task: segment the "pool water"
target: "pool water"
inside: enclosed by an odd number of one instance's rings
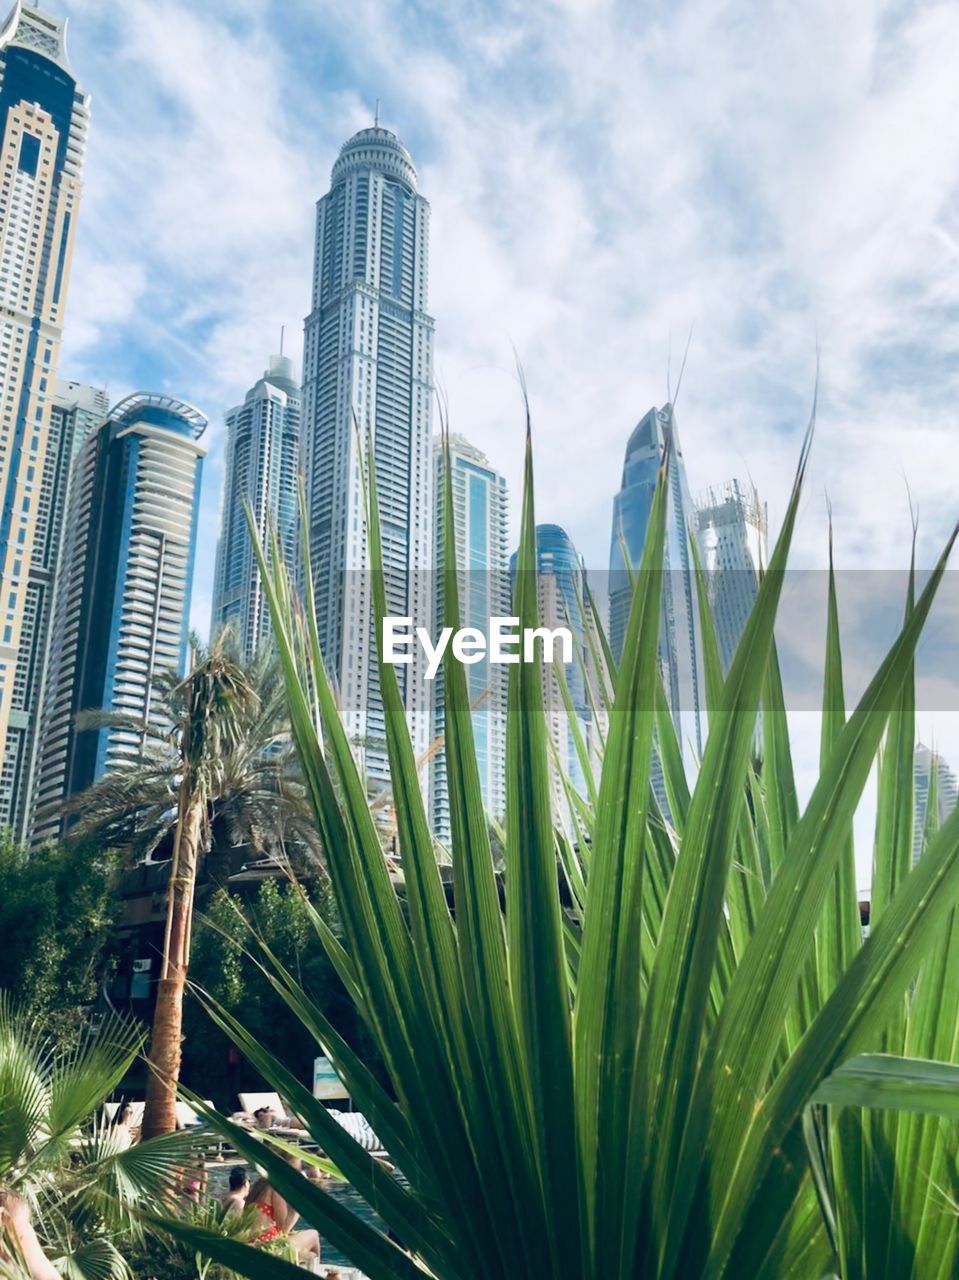
[[[384,1225],[362,1197],[350,1184],[333,1180],[324,1183],[322,1189],[366,1223],[380,1230],[385,1230]],[[211,1196],[219,1197],[227,1190],[230,1170],[240,1161],[227,1161],[222,1163],[212,1163],[208,1165],[208,1191]],[[347,1257],[339,1252],[323,1237],[321,1231],[321,1264],[337,1264],[345,1267],[356,1266]],[[295,1229],[304,1229],[313,1225],[302,1218]]]

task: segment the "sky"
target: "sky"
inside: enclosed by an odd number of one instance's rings
[[[72,65],[94,102],[61,374],[108,387],[112,400],[136,388],[171,392],[199,405],[210,418],[192,622],[207,632],[224,446],[223,415],[261,375],[285,325],[285,350],[299,361],[309,296],[314,208],[342,141],[379,116],[408,145],[431,209],[430,309],[436,320],[435,379],[448,400],[452,424],[506,474],[517,511],[524,422],[514,360],[522,360],[532,408],[539,519],[564,524],[589,566],[605,570],[625,442],[634,423],[673,389],[690,340],[676,412],[692,492],[734,477],[754,482],[778,528],[818,383],[816,436],[795,541],[795,563],[813,569],[826,563],[828,501],[832,508],[850,684],[859,688],[895,631],[916,510],[919,566],[930,567],[959,513],[959,11],[954,3],[881,3],[877,0],[686,0],[619,4],[606,0],[439,0],[415,4],[392,0],[48,0],[68,15]],[[949,582],[926,643],[920,731],[959,762],[959,701],[948,647],[959,615],[959,592]],[[792,610],[781,642],[814,671],[824,642],[821,604]],[[812,777],[815,735],[807,724],[798,769]]]

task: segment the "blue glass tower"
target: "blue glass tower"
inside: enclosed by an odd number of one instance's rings
[[[64,798],[84,790],[99,777],[138,756],[144,736],[136,724],[157,719],[160,710],[153,704],[154,680],[163,670],[184,670],[187,651],[190,602],[203,449],[200,439],[208,422],[194,407],[165,395],[137,393],[121,401],[80,450],[66,521],[62,586],[57,595],[50,677],[44,703],[33,841],[60,834],[63,825],[59,810]],[[125,723],[94,729],[77,729],[76,715],[87,708],[121,713]]]
[[[656,481],[667,440],[671,440],[666,539],[664,563],[662,628],[660,644],[660,662],[667,698],[683,749],[690,743],[698,756],[703,744],[703,685],[700,623],[690,539],[696,536],[696,514],[689,492],[672,405],[650,410],[636,426],[627,444],[621,487],[614,500],[610,557],[610,643],[616,660],[622,656],[632,596],[627,565],[637,568],[642,557]]]

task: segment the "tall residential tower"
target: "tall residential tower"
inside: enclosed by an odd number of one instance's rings
[[[65,525],[61,585],[57,595],[48,683],[44,702],[32,840],[59,835],[65,825],[60,811],[62,800],[85,789],[105,772],[122,766],[141,751],[145,736],[136,723],[158,719],[154,682],[162,671],[185,669],[203,445],[199,441],[208,423],[194,407],[162,394],[135,393],[117,404],[101,427],[87,438],[79,457]],[[128,723],[92,728],[77,725],[77,714],[88,709],[121,713]]]
[[[251,658],[270,634],[269,612],[260,578],[247,522],[246,503],[250,504],[258,533],[265,546],[275,529],[288,564],[296,563],[296,548],[301,400],[290,359],[273,355],[261,379],[248,391],[243,404],[226,413],[227,441],[223,488],[221,531],[217,549],[212,612],[212,633],[227,623],[232,626],[243,654]]]
[[[428,626],[431,612],[432,507],[431,424],[433,322],[427,311],[429,204],[419,192],[411,156],[396,136],[385,128],[375,127],[360,131],[344,145],[332,169],[330,190],[317,205],[312,307],[305,326],[303,402],[304,459],[309,511],[309,538],[322,648],[328,671],[338,688],[345,722],[371,785],[388,783],[383,714],[376,659],[360,468],[368,437],[374,450],[389,611]],[[429,742],[429,692],[418,647],[413,665],[397,667],[416,751],[422,754]]]
[[[0,809],[9,821],[23,808],[20,786],[31,709],[24,706],[24,669],[32,656],[23,651],[35,641],[31,611],[39,607],[30,572],[41,515],[48,449],[57,447],[50,438],[59,351],[78,208],[89,105],[71,70],[65,47],[65,23],[17,0],[0,30],[0,392],[0,762]]]
[[[449,443],[454,532],[458,567],[459,625],[475,627],[488,635],[490,618],[511,615],[507,552],[508,524],[508,498],[505,478],[491,467],[485,455],[461,436],[451,435]],[[491,663],[486,659],[464,667],[472,710],[473,733],[484,805],[495,818],[502,819],[505,812],[505,744],[508,665]],[[434,442],[436,626],[447,623],[444,610],[445,453],[440,440]],[[431,817],[434,835],[445,843],[451,837],[445,751],[436,749],[431,765]],[[443,672],[438,673],[433,682],[434,711],[433,720],[434,744],[445,734]]]
[[[44,461],[29,568],[20,645],[7,736],[7,746],[0,792],[0,825],[10,825],[17,840],[25,841],[28,836],[38,750],[40,716],[49,668],[52,618],[56,609],[56,595],[62,583],[61,550],[64,519],[76,470],[74,463],[87,436],[104,422],[109,410],[107,392],[77,383],[57,381],[51,411],[49,438]]]

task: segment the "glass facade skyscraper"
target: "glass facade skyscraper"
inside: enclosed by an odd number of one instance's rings
[[[505,478],[491,467],[485,455],[462,437],[454,434],[449,442],[454,531],[457,553],[460,626],[474,626],[487,635],[490,617],[510,616],[511,608],[507,558],[508,498]],[[485,809],[499,820],[505,814],[505,742],[508,666],[484,660],[465,666],[480,782]],[[445,454],[440,440],[434,442],[435,474],[435,554],[436,576],[435,615],[437,628],[444,623]],[[430,793],[431,815],[434,835],[446,843],[451,836],[445,755],[439,748],[431,760]],[[438,672],[433,682],[434,711],[433,720],[434,743],[445,733],[443,671]]]
[[[696,536],[696,515],[689,491],[672,405],[650,410],[640,421],[628,440],[620,490],[614,499],[610,557],[610,642],[615,659],[622,656],[632,597],[628,568],[640,567],[657,476],[667,441],[671,440],[668,484],[660,662],[666,694],[682,746],[701,754],[704,734],[704,693],[699,612],[690,539]]]
[[[50,433],[59,352],[78,207],[88,118],[88,100],[76,82],[65,51],[65,23],[17,0],[0,29],[0,380],[0,759],[0,812],[20,826],[22,770],[32,711],[25,704],[38,604],[37,579],[31,576],[35,537],[40,536],[48,451],[57,447]]]
[[[75,382],[57,381],[51,408],[49,438],[43,466],[22,621],[21,639],[8,728],[3,779],[0,789],[0,825],[10,825],[17,840],[27,840],[36,762],[40,714],[49,665],[51,620],[61,579],[59,569],[64,517],[75,472],[74,462],[85,439],[107,416],[109,405],[107,392]]]
[[[101,427],[88,437],[79,455],[65,526],[61,585],[54,619],[49,679],[43,709],[33,841],[56,836],[62,832],[61,802],[140,752],[144,737],[134,724],[157,718],[153,681],[163,670],[184,670],[187,650],[190,601],[203,448],[200,439],[207,425],[205,417],[192,406],[163,394],[135,393],[117,404]],[[121,712],[129,724],[79,730],[76,715],[89,709]]]
[[[272,357],[262,378],[248,391],[243,404],[226,413],[227,441],[223,487],[221,531],[217,549],[211,627],[213,634],[227,623],[232,627],[242,652],[251,658],[270,634],[270,619],[247,522],[245,503],[249,501],[258,534],[266,546],[275,529],[288,564],[297,562],[298,494],[301,402],[291,360],[281,355]]]
[[[409,153],[392,132],[377,126],[360,131],[344,145],[332,169],[330,190],[317,205],[312,307],[305,326],[303,401],[304,460],[309,510],[309,538],[323,656],[338,690],[346,726],[371,785],[388,784],[384,723],[377,667],[360,470],[360,451],[369,435],[374,449],[389,611],[428,626],[431,615],[432,507],[431,411],[433,322],[427,311],[429,205],[417,189],[416,173]],[[430,694],[418,645],[412,665],[396,667],[417,754],[426,750],[430,734]]]
[[[755,489],[744,486],[735,479],[724,485],[709,489],[698,501],[696,511],[701,560],[706,576],[707,590],[724,671],[728,670],[758,593],[760,571],[767,561],[767,512]]]

